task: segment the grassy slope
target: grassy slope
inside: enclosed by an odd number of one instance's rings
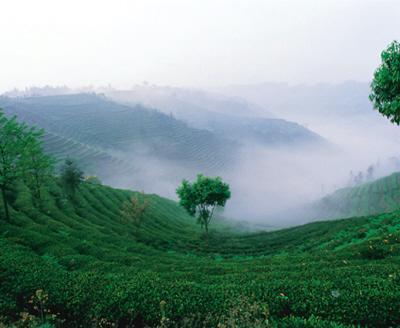
[[[49,294],[49,308],[60,313],[71,326],[79,324],[87,325],[94,318],[106,318],[123,326],[129,319],[153,324],[160,319],[159,302],[166,300],[166,315],[175,321],[196,313],[221,315],[244,297],[268,306],[272,316],[278,318],[289,314],[304,317],[315,315],[335,322],[368,324],[372,326],[400,324],[399,312],[400,302],[399,242],[400,220],[399,213],[327,222],[319,222],[280,231],[246,234],[227,229],[225,222],[217,223],[207,245],[197,225],[175,202],[148,194],[152,204],[142,228],[137,234],[131,224],[121,221],[119,207],[133,192],[85,183],[73,201],[66,199],[55,182],[41,212],[30,204],[29,192],[21,191],[15,203],[12,222],[1,224],[0,253],[0,314],[9,315],[30,307],[27,300],[37,288],[44,288]],[[333,291],[339,291],[340,297],[332,296]],[[376,261],[373,257],[386,257]]]
[[[363,184],[357,187],[341,189],[332,194],[325,197],[316,205],[317,211],[319,218],[323,214],[326,218],[349,217],[354,216],[371,215],[379,213],[390,212],[398,209],[400,202],[400,173],[395,173],[389,176],[381,178],[375,181]]]

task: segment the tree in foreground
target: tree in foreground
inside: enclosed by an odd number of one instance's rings
[[[26,152],[23,160],[24,180],[26,184],[32,192],[35,201],[40,202],[42,199],[42,189],[46,182],[53,174],[55,161],[43,151],[43,141],[44,131],[32,129],[26,139]]]
[[[40,140],[43,136],[43,132],[31,127],[17,121],[16,117],[8,118],[0,110],[0,187],[6,220],[10,220],[9,207],[9,194],[10,190],[14,189],[17,181],[23,179],[32,190],[34,195],[40,197],[40,190],[44,181],[44,177],[51,173],[51,160],[43,151]]]
[[[144,220],[144,216],[149,206],[149,201],[143,192],[139,195],[135,195],[131,197],[128,201],[124,202],[121,209],[121,216],[128,222],[132,222],[138,232]]]
[[[76,191],[77,190],[84,179],[84,177],[83,172],[79,169],[77,165],[74,161],[70,159],[66,159],[64,164],[62,168],[61,169],[61,177],[60,175],[61,181],[63,186],[69,194],[74,195]]]
[[[231,194],[230,189],[228,184],[223,182],[220,177],[212,178],[204,176],[200,174],[195,182],[191,183],[187,180],[183,180],[181,185],[176,191],[180,199],[180,205],[185,208],[190,215],[196,217],[203,229],[204,226],[207,236],[210,222],[213,216],[216,207],[224,207]]]
[[[400,124],[400,43],[394,40],[381,54],[381,58],[382,62],[375,72],[373,80],[371,84],[371,93],[369,97],[373,104],[373,107],[392,122],[398,125]]]
[[[6,220],[10,219],[8,199],[7,194],[17,179],[22,174],[21,155],[25,152],[23,151],[24,145],[23,141],[24,131],[24,127],[18,123],[15,117],[10,119],[6,118],[2,112],[0,112],[0,186],[4,209],[4,213]]]

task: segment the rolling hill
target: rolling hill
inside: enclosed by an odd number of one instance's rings
[[[189,89],[153,86],[137,86],[130,90],[109,90],[105,92],[107,96],[117,101],[132,104],[142,103],[148,106],[157,108],[166,113],[170,113],[179,119],[194,127],[209,130],[225,138],[231,139],[237,142],[255,142],[268,147],[275,146],[288,146],[310,144],[326,145],[327,143],[317,134],[298,124],[278,118],[260,106],[254,104],[237,97],[228,97],[215,93]]]
[[[400,208],[400,173],[394,173],[389,176],[370,182],[361,185],[356,187],[339,189],[332,194],[326,196],[316,203],[311,206],[314,218],[335,218],[357,216],[363,216],[391,212]]]
[[[5,97],[0,98],[0,105],[8,115],[17,115],[19,119],[45,129],[47,134],[45,141],[47,151],[60,159],[69,156],[78,159],[88,174],[97,175],[106,182],[126,187],[133,184],[139,188],[148,182],[140,178],[148,163],[169,168],[171,182],[199,171],[211,174],[217,174],[228,167],[233,162],[238,146],[233,142],[209,131],[190,127],[181,121],[157,111],[140,106],[126,106],[111,101],[101,96],[93,94],[75,94],[73,95],[57,95],[53,96],[13,98]],[[183,174],[175,178],[172,171],[177,171],[178,167]],[[121,175],[123,181],[116,182]],[[136,176],[136,180],[132,180],[132,176]]]
[[[26,190],[22,187],[12,207],[10,223],[1,220],[0,249],[0,314],[4,322],[40,317],[39,304],[45,309],[48,323],[70,327],[94,325],[101,326],[136,327],[149,326],[212,327],[235,322],[242,327],[349,327],[354,324],[372,327],[386,327],[399,325],[400,319],[398,309],[400,305],[398,262],[400,253],[400,217],[398,212],[360,218],[315,223],[273,232],[244,233],[229,226],[229,222],[219,220],[214,223],[208,244],[200,231],[200,227],[174,202],[155,195],[143,195],[151,202],[141,230],[121,218],[120,210],[122,203],[135,193],[94,184],[84,183],[74,198],[67,198],[56,179],[48,186],[48,193],[40,209],[34,207]]]
[[[70,194],[57,176],[50,176],[45,184],[40,201],[34,200],[23,179],[18,180],[9,196],[11,220],[6,219],[0,204],[0,325],[67,327],[331,327],[388,327],[399,325],[400,285],[398,266],[400,255],[400,212],[387,213],[341,220],[312,223],[287,229],[267,232],[241,228],[222,218],[214,219],[210,236],[205,236],[193,219],[175,202],[154,194],[145,194],[108,187],[95,182],[82,182],[78,190]],[[62,134],[70,133],[70,140],[50,131],[46,136],[46,146],[56,150],[60,148],[57,144],[62,141],[64,152],[77,151],[80,158],[103,156],[102,138],[97,138],[89,148],[84,140],[97,129],[89,129],[83,136],[67,128]],[[122,216],[121,208],[134,195],[149,202],[143,223],[139,228]],[[65,111],[48,115],[64,115],[65,121],[70,117]],[[120,140],[113,131],[111,141]]]

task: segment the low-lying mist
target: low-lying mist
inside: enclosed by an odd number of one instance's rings
[[[232,195],[223,213],[228,218],[273,227],[294,225],[317,219],[312,212],[308,212],[309,205],[340,188],[355,186],[389,174],[400,169],[399,151],[400,129],[372,110],[368,100],[368,86],[362,84],[357,93],[346,84],[336,90],[334,86],[324,86],[330,92],[320,95],[320,88],[308,90],[307,97],[297,95],[290,89],[285,94],[295,97],[286,99],[274,98],[277,103],[274,108],[273,92],[261,99],[254,98],[255,91],[244,99],[226,98],[213,94],[174,88],[142,87],[120,92],[113,89],[103,92],[130,106],[142,101],[164,114],[135,116],[140,123],[134,127],[142,130],[143,134],[134,135],[132,148],[114,149],[111,145],[101,148],[120,164],[117,168],[113,163],[106,166],[94,162],[88,174],[98,174],[104,183],[116,187],[137,190],[177,199],[175,191],[183,179],[193,180],[198,173],[213,176],[217,175],[230,184]],[[291,120],[303,126],[287,124],[269,125],[257,124],[271,117]],[[91,109],[94,113],[99,100],[103,105],[103,114],[109,105],[104,97],[94,99]],[[228,150],[229,158],[212,156],[228,149],[225,143],[234,141],[234,145]],[[297,136],[309,135],[304,127],[315,133],[317,138],[297,140]],[[136,110],[134,106],[122,108],[110,113],[110,119],[122,111]],[[196,139],[190,140],[196,129],[209,130]],[[162,121],[167,132],[158,133],[155,122]],[[159,152],[162,147],[169,147],[168,160]],[[117,119],[114,125],[107,127],[112,131],[121,127]],[[180,143],[182,139],[189,141],[183,149]],[[181,131],[177,127],[185,127],[186,134],[182,137]],[[270,133],[270,139],[263,138],[263,132]],[[210,138],[209,143],[202,143],[204,136]],[[243,114],[247,112],[251,113],[251,121]],[[100,126],[108,126],[101,120],[96,123]],[[123,135],[128,135],[132,129],[126,128]],[[287,135],[299,142],[287,141]],[[187,153],[193,150],[196,155],[191,157]],[[82,98],[90,102],[94,96]],[[78,94],[74,99],[78,104],[80,99]],[[283,143],[273,143],[280,137]],[[217,142],[220,147],[209,148]],[[291,134],[291,129],[295,129],[298,134]],[[25,94],[16,94],[20,99]],[[256,106],[250,101],[259,101]],[[332,87],[336,91],[330,96]],[[148,121],[140,121],[144,116]],[[142,113],[149,109],[141,108]],[[262,111],[268,109],[265,116]],[[74,111],[73,117],[79,114]],[[86,102],[82,108],[88,107]],[[130,116],[122,116],[127,120]],[[96,129],[91,132],[97,134]]]
[[[228,202],[224,212],[225,217],[272,227],[290,226],[307,222],[314,218],[308,216],[307,212],[298,211],[303,206],[309,204],[340,188],[350,186],[350,174],[356,175],[361,171],[365,177],[368,168],[374,165],[374,170],[369,179],[376,179],[399,169],[398,161],[393,158],[397,155],[400,136],[400,128],[395,127],[377,117],[375,124],[364,124],[332,122],[316,126],[315,130],[332,142],[325,147],[313,146],[274,147],[251,143],[243,144],[232,166],[218,174],[231,185],[232,197]],[[173,162],[162,161],[152,156],[135,154],[131,159],[139,169],[131,176],[113,181],[105,181],[117,187],[131,188],[149,193],[155,193],[177,200],[175,191],[182,179],[194,179],[198,172]],[[206,174],[210,172],[200,172]]]

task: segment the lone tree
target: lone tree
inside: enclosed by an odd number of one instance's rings
[[[66,191],[72,195],[74,195],[76,191],[77,190],[84,179],[84,176],[82,171],[78,168],[76,163],[72,160],[70,159],[66,159],[64,165],[61,170],[61,181]]]
[[[144,216],[149,206],[149,201],[143,192],[139,195],[136,194],[122,204],[121,213],[122,217],[127,221],[133,223],[137,231],[139,230],[144,220]]]
[[[184,207],[191,216],[197,217],[198,223],[200,223],[205,229],[206,234],[208,235],[208,230],[209,224],[213,216],[215,208],[218,206],[224,207],[227,200],[230,198],[231,194],[228,184],[224,183],[220,177],[212,178],[199,174],[196,181],[192,183],[186,180],[183,180],[181,185],[176,191],[180,199],[180,205]]]
[[[382,62],[375,72],[373,80],[371,84],[371,93],[369,97],[373,104],[373,107],[392,122],[398,125],[400,124],[400,43],[394,40],[381,54],[381,58]]]

